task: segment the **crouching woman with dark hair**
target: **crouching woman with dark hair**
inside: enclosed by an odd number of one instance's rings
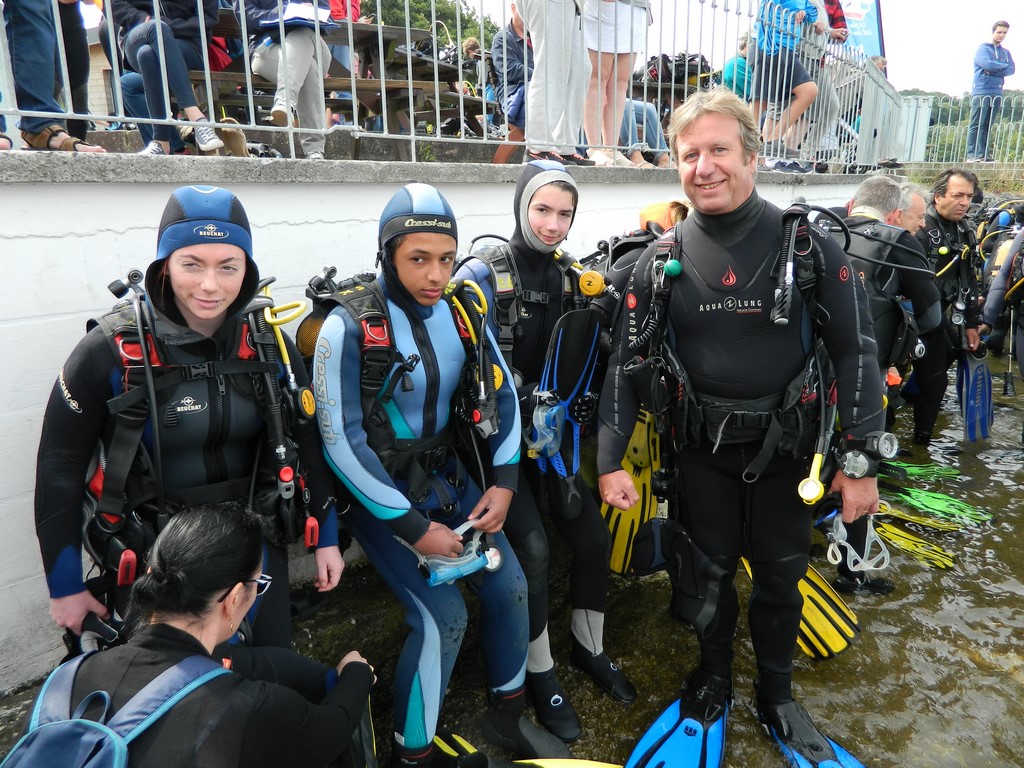
[[[174,516],[157,539],[149,557],[150,569],[133,585],[131,614],[137,626],[129,643],[87,657],[76,675],[72,695],[72,711],[92,692],[102,690],[110,693],[112,714],[162,672],[190,655],[211,655],[215,646],[228,640],[257,597],[273,586],[262,570],[263,543],[259,522],[236,504],[189,508]],[[350,651],[333,669],[322,665],[327,692],[317,704],[286,685],[246,679],[237,674],[222,675],[193,691],[130,743],[129,766],[242,766],[252,768],[288,765],[323,766],[344,753],[364,713],[371,685],[375,681],[372,668],[358,652]],[[94,701],[84,716],[98,717],[102,708]],[[299,655],[285,649],[274,649],[299,659]],[[303,658],[304,666],[316,664]]]

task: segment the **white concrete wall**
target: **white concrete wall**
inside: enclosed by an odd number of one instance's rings
[[[254,229],[254,253],[263,275],[277,275],[274,295],[281,300],[301,299],[306,280],[328,263],[344,274],[373,267],[378,214],[393,192],[408,180],[433,181],[448,198],[459,217],[460,245],[466,249],[474,236],[487,233],[510,234],[513,168],[413,164],[331,163],[317,164],[283,161],[157,159],[157,165],[137,165],[141,161],[73,157],[22,152],[0,155],[0,302],[0,360],[8,383],[0,394],[0,649],[0,694],[45,675],[62,655],[60,635],[48,617],[46,589],[33,528],[32,494],[35,477],[35,457],[43,408],[61,364],[84,333],[85,322],[114,303],[105,286],[134,267],[145,268],[154,252],[155,230],[170,191],[183,183],[219,183],[232,189],[245,204]],[[679,187],[670,174],[628,170],[590,169],[579,172],[582,202],[566,247],[571,253],[587,254],[600,239],[634,228],[639,207],[678,195]],[[855,176],[807,187],[806,180],[762,187],[763,194],[783,206],[798,194],[824,205],[840,204],[849,198]],[[286,178],[290,166],[304,183],[267,183]],[[151,181],[158,167],[163,181]]]

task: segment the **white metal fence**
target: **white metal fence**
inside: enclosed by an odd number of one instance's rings
[[[189,91],[197,95],[196,107],[218,128],[273,131],[290,138],[280,145],[289,157],[316,156],[332,131],[396,138],[396,158],[412,158],[422,142],[485,142],[496,146],[525,143],[525,135],[510,122],[505,97],[513,78],[508,55],[494,56],[494,41],[513,20],[507,0],[468,0],[431,3],[429,23],[409,24],[407,1],[364,0],[360,14],[373,20],[339,19],[327,0],[320,0],[322,12],[277,0],[238,0],[214,14],[217,23],[195,25],[196,60],[191,61]],[[768,158],[797,155],[802,161],[865,166],[902,155],[905,136],[919,150],[906,121],[900,126],[901,100],[880,71],[862,55],[762,0],[684,0],[632,0],[633,4],[583,0],[584,16],[606,5],[646,16],[651,22],[589,37],[591,46],[629,51],[616,55],[592,52],[594,92],[586,99],[577,147],[622,153],[616,161],[667,163],[664,130],[670,111],[694,91],[719,86],[736,66],[738,38],[751,35],[747,75],[752,76],[760,39],[786,38],[817,85],[818,99],[782,134],[782,144],[769,147]],[[196,127],[182,106],[188,99],[169,75],[168,57],[179,56],[173,37],[155,36],[151,47],[164,66],[155,86],[131,50],[133,27],[119,29],[108,17],[98,28],[99,45],[107,52],[104,86],[108,114],[92,113],[57,87],[58,98],[42,109],[15,103],[10,50],[0,45],[0,114],[16,120],[23,116],[89,120],[98,128],[137,126],[148,140],[156,126],[174,126],[171,149],[178,145],[177,134]],[[31,6],[53,15],[56,83],[80,82],[69,59],[57,0],[17,0],[26,13]],[[210,17],[210,0],[165,0],[152,5],[153,22],[174,25],[183,11],[196,18]],[[779,99],[758,105],[770,120],[786,119],[789,70],[764,65],[757,76],[783,90]],[[289,66],[312,77],[313,85],[291,90],[278,87]],[[568,94],[547,88],[545,104],[568,110]],[[535,27],[531,39],[549,32],[555,22],[532,11]],[[992,128],[996,146],[1009,152],[1010,134],[1000,124]],[[313,42],[305,47],[290,44],[299,25]],[[115,19],[127,0],[106,0],[106,11]],[[479,58],[462,44],[471,36],[480,43]],[[610,111],[615,117],[611,139],[601,117]],[[518,0],[521,7],[544,6],[543,0]],[[543,108],[526,102],[525,115]]]
[[[906,133],[905,143],[907,159],[914,162],[946,167],[950,165],[966,163],[1004,164],[1019,163],[1024,155],[1024,97],[1017,93],[1008,97],[985,96],[975,97],[923,96],[905,97],[904,102]]]

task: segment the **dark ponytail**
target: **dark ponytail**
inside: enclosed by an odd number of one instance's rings
[[[189,507],[176,514],[157,538],[150,553],[148,570],[133,585],[130,611],[133,623],[146,623],[155,615],[199,616],[206,612],[212,602],[236,584],[251,578],[260,567],[262,560],[262,538],[258,518],[236,502]]]

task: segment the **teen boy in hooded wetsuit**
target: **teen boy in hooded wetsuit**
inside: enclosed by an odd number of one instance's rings
[[[536,462],[521,462],[519,488],[513,500],[505,529],[523,566],[529,587],[530,641],[526,680],[540,720],[546,727],[569,743],[580,736],[582,726],[555,673],[548,635],[548,543],[537,503],[545,496],[552,520],[573,551],[570,575],[570,589],[572,605],[572,661],[618,699],[629,702],[636,698],[635,688],[603,651],[603,630],[609,580],[609,531],[592,496],[578,475],[574,480],[582,502],[579,514],[571,519],[559,511],[565,504],[537,492],[541,478]],[[514,327],[503,331],[512,337],[512,350],[502,349],[523,391],[530,393],[540,381],[547,349],[556,322],[571,307],[566,297],[566,275],[557,265],[552,255],[564,240],[573,221],[578,198],[575,182],[560,163],[538,159],[523,166],[514,197],[515,230],[507,246],[518,276],[519,307]],[[483,254],[462,264],[457,276],[474,280],[484,286],[492,308],[495,281]],[[503,322],[491,313],[491,322]]]
[[[777,408],[782,395],[808,361],[811,317],[796,289],[787,325],[773,322],[782,213],[757,195],[754,185],[759,139],[749,108],[732,93],[719,89],[692,96],[674,113],[670,127],[682,185],[694,209],[678,229],[680,271],[665,271],[664,342],[646,358],[656,366],[673,352],[686,378],[673,366],[672,378],[688,381],[697,399],[673,427],[679,521],[705,555],[728,573],[717,606],[717,622],[700,636],[700,660],[681,692],[681,715],[702,720],[712,711],[723,726],[732,691],[733,644],[740,606],[732,580],[741,554],[751,562],[754,583],[748,616],[758,671],[756,698],[761,721],[783,748],[804,754],[806,762],[817,766],[832,747],[792,696],[793,660],[803,601],[798,585],[807,570],[810,535],[807,506],[797,497],[797,486],[807,474],[807,458],[773,452],[757,478],[748,474],[766,439],[767,421],[750,418]],[[851,446],[883,427],[882,390],[865,294],[842,249],[814,226],[807,228],[813,244],[798,238],[798,247],[821,251],[813,296],[831,320],[818,328],[835,369],[842,442]],[[626,371],[637,353],[629,345],[654,302],[652,259],[656,249],[642,256],[627,288],[622,328],[599,401],[599,486],[605,502],[625,510],[638,500],[631,476],[619,466],[638,412],[638,396]],[[842,494],[844,523],[878,510],[877,484],[870,471],[858,480],[837,472],[831,489]]]
[[[481,603],[481,636],[490,701],[483,717],[484,738],[525,758],[569,756],[564,744],[523,718],[527,640],[526,583],[502,529],[515,490],[520,449],[518,403],[506,368],[496,394],[499,425],[489,439],[493,481],[483,492],[466,472],[455,450],[458,405],[469,360],[446,291],[455,261],[457,238],[456,219],[447,201],[432,186],[412,183],[395,194],[380,217],[378,262],[382,269],[373,286],[385,313],[393,351],[403,365],[389,364],[383,378],[401,377],[401,386],[388,387],[389,403],[378,392],[364,413],[364,390],[372,373],[365,367],[363,327],[343,305],[332,310],[323,324],[315,349],[314,380],[321,433],[329,463],[356,499],[347,516],[350,530],[405,608],[410,632],[399,660],[394,683],[394,725],[391,766],[431,766],[436,723],[467,622],[466,609],[458,586],[452,582],[430,586],[419,569],[421,555],[459,556],[470,531],[461,536],[453,531],[469,519],[475,528],[493,535],[503,559],[498,571],[480,571],[468,578]],[[493,359],[501,360],[492,339]]]

